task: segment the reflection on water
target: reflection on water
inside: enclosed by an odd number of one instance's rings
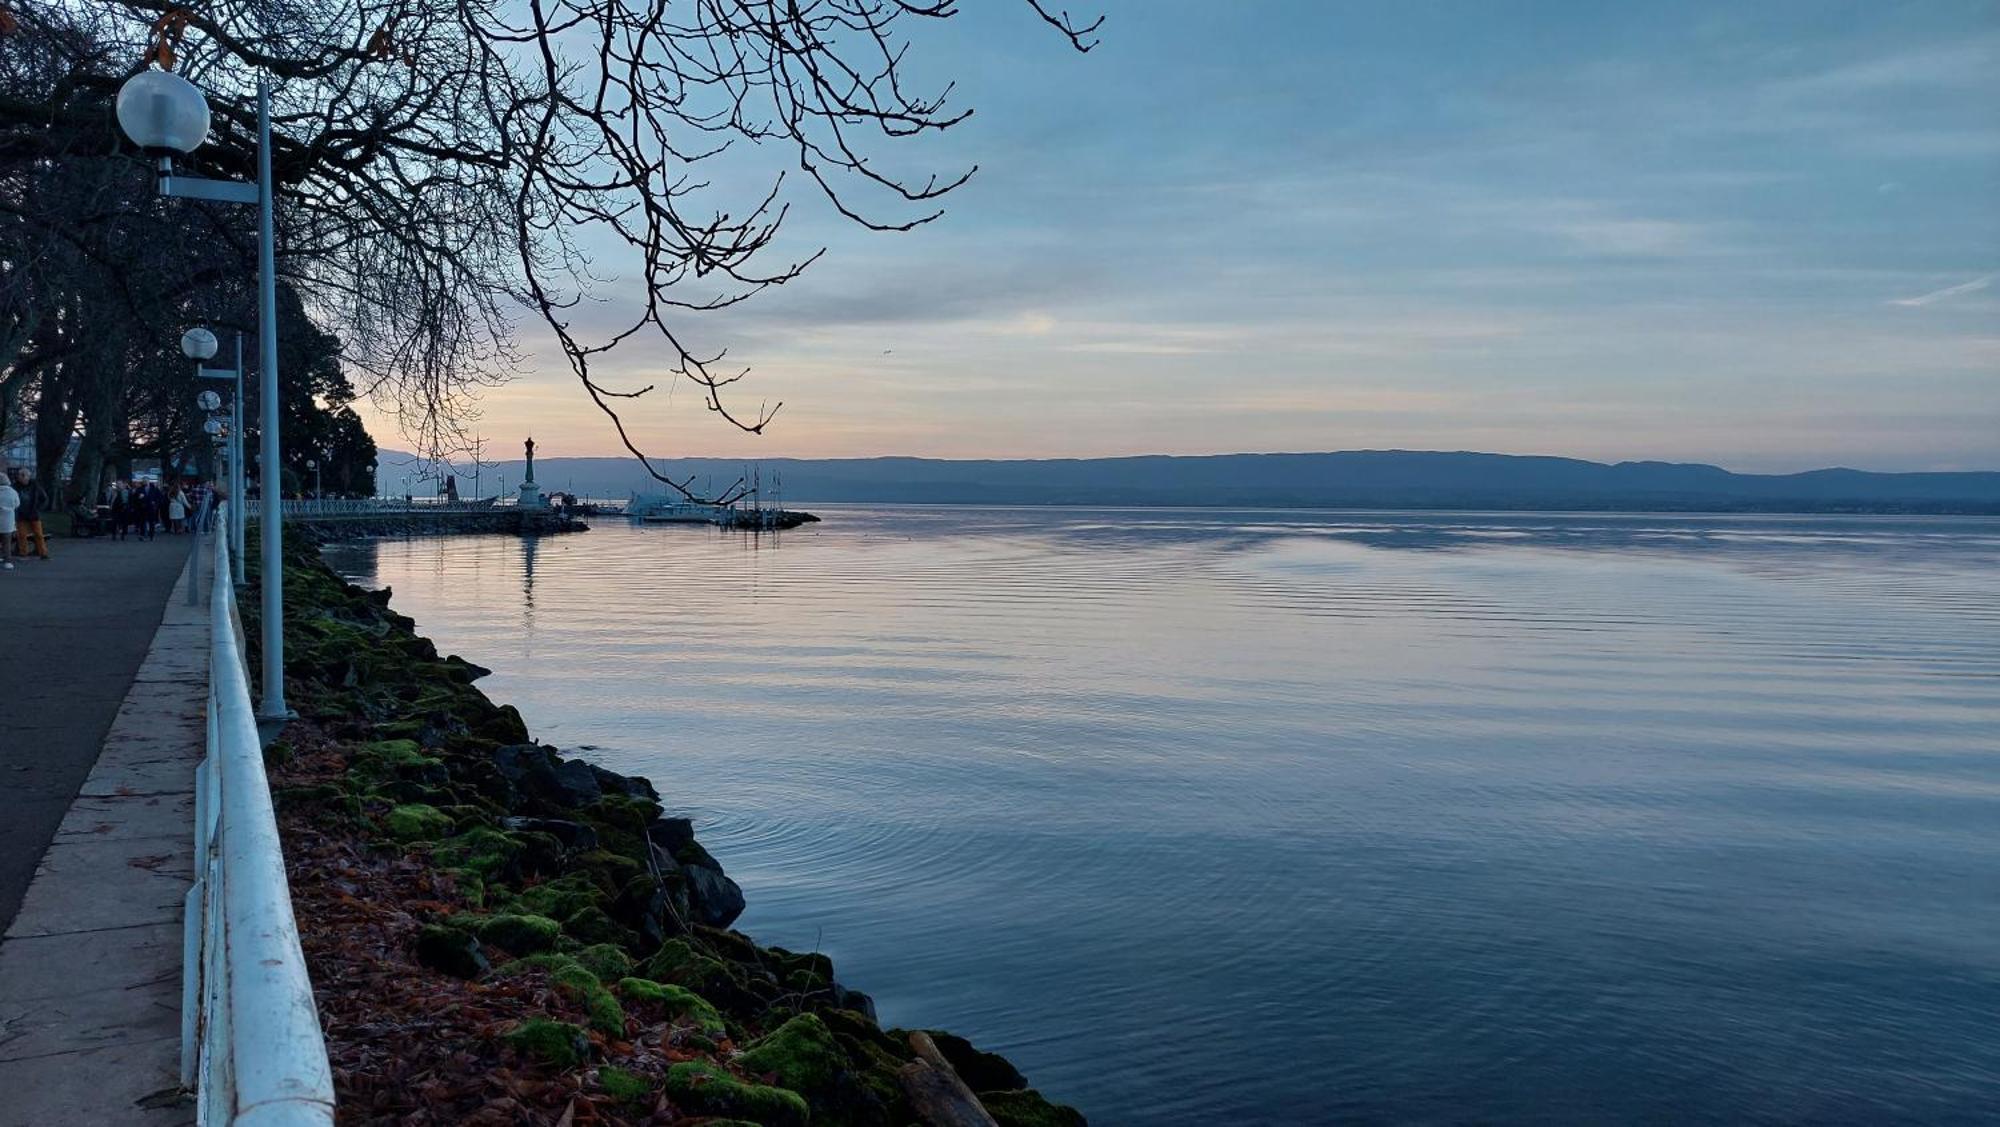
[[[1991,1115],[2000,1087],[2000,533],[1996,520],[829,508],[827,523],[769,538],[608,522],[580,537],[423,539],[334,549],[335,566],[380,585],[444,647],[496,670],[487,690],[518,705],[540,737],[653,778],[747,889],[744,929],[770,942],[825,951],[891,1022],[949,1027],[1014,1057],[1034,1081],[1109,1124],[1413,1121],[1935,1122]]]

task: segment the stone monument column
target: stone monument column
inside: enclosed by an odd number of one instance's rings
[[[526,478],[519,487],[517,503],[521,508],[539,509],[547,507],[546,501],[540,492],[534,476],[534,441],[530,435],[525,442],[526,468]]]

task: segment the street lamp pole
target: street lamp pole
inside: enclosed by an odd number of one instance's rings
[[[230,497],[233,511],[239,514],[246,508],[245,491],[246,478],[245,465],[243,389],[243,335],[240,330],[235,333],[235,390],[232,404],[230,480]],[[232,541],[230,548],[234,584],[242,585],[246,580],[245,539],[245,521],[239,516],[230,521],[228,529]]]
[[[262,692],[258,705],[259,720],[290,719],[284,696],[282,534],[280,476],[274,212],[271,164],[270,92],[268,76],[260,76],[258,86],[258,175],[256,184],[174,175],[172,155],[192,153],[207,138],[210,116],[206,101],[198,89],[171,71],[147,69],[132,76],[119,90],[115,110],[121,128],[136,145],[158,159],[158,190],[161,195],[259,206],[259,310],[262,425],[260,439],[262,505],[260,538],[262,551]]]
[[[261,609],[263,682],[259,718],[278,719],[289,717],[284,694],[282,517],[280,465],[274,211],[268,77],[260,76],[258,88],[258,197],[259,219],[261,428],[260,447],[262,465],[260,534],[263,596]]]
[[[233,369],[211,369],[200,363],[214,356],[217,347],[214,335],[206,329],[193,329],[183,336],[181,345],[183,353],[196,361],[197,379],[227,379],[233,381],[234,393],[230,408],[229,441],[226,445],[228,464],[227,495],[233,500],[232,512],[240,515],[230,522],[232,581],[242,584],[245,578],[243,527],[245,523],[240,516],[243,510],[244,456],[242,423],[243,401],[243,363],[242,332],[235,333],[235,365]]]

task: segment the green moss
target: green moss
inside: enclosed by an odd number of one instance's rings
[[[618,980],[618,991],[634,1002],[657,1006],[673,1017],[689,1020],[710,1036],[721,1036],[725,1030],[725,1024],[719,1012],[706,999],[683,987],[640,978],[629,977]]]
[[[461,867],[447,867],[440,870],[443,875],[450,877],[459,894],[473,907],[485,907],[487,903],[487,890],[485,880],[477,872]]]
[[[641,967],[642,976],[656,981],[681,985],[698,991],[724,994],[736,982],[729,968],[722,962],[698,951],[683,939],[673,939],[664,943]]]
[[[571,860],[572,866],[594,876],[603,889],[614,890],[621,888],[632,878],[645,872],[642,863],[630,857],[602,849],[598,849],[579,854]]]
[[[821,1092],[831,1089],[847,1067],[846,1057],[825,1023],[817,1015],[806,1013],[792,1018],[777,1029],[752,1044],[736,1062],[745,1072],[758,1075],[772,1075],[784,1087],[803,1092]]]
[[[653,1085],[649,1079],[625,1069],[609,1066],[598,1069],[597,1079],[599,1087],[614,1099],[622,1102],[637,1103],[644,1101],[652,1094]]]
[[[1086,1119],[1073,1108],[1048,1101],[1037,1092],[1031,1089],[978,1092],[979,1101],[1002,1127],[1084,1127]]]
[[[460,928],[433,924],[423,927],[416,942],[415,953],[421,964],[460,978],[474,978],[488,969],[487,960],[470,933]]]
[[[384,824],[391,837],[399,841],[435,840],[448,835],[454,826],[451,817],[435,807],[421,804],[407,804],[394,807],[384,816]]]
[[[504,1036],[505,1042],[522,1053],[540,1062],[566,1069],[579,1063],[587,1055],[589,1043],[583,1029],[573,1024],[541,1018],[530,1018]]]
[[[632,959],[622,948],[611,944],[596,944],[585,948],[575,953],[576,960],[603,981],[615,981],[630,974],[633,968]]]
[[[443,766],[440,760],[424,754],[414,739],[390,739],[361,744],[352,755],[348,775],[351,781],[364,788],[376,787],[399,778],[421,775],[436,776],[436,770]]]
[[[562,993],[583,1005],[589,1015],[591,1027],[610,1035],[623,1036],[625,1017],[622,1008],[593,972],[574,959],[559,956],[561,961],[552,965],[551,981]]]
[[[478,931],[481,939],[515,955],[530,955],[546,950],[553,945],[559,932],[559,926],[556,921],[541,916],[511,913],[493,916],[481,922]]]
[[[489,885],[507,871],[521,852],[522,846],[512,836],[502,831],[480,826],[442,842],[433,851],[433,857],[442,867],[466,869],[478,875]]]
[[[510,975],[533,969],[542,969],[554,973],[568,967],[580,965],[568,954],[542,953],[516,959],[508,962],[502,967],[502,973]]]
[[[564,919],[586,908],[598,906],[605,897],[604,891],[585,875],[571,875],[523,889],[512,896],[512,905],[516,910],[545,916],[555,919]]]
[[[673,1065],[668,1074],[665,1090],[680,1108],[697,1114],[735,1116],[769,1127],[804,1127],[810,1115],[802,1096],[785,1089],[740,1081],[709,1062],[691,1061]]]
[[[577,911],[562,921],[563,932],[587,945],[610,945],[629,947],[637,944],[637,935],[618,923],[599,907],[592,906]]]

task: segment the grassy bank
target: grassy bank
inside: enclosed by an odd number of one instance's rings
[[[757,1123],[771,1125],[902,1125],[936,1121],[971,1092],[1000,1125],[1081,1125],[1077,1112],[1043,1100],[1007,1061],[935,1030],[927,1039],[878,1026],[868,997],[839,982],[827,957],[761,945],[729,927],[743,907],[741,892],[647,780],[618,775],[535,744],[516,710],[490,701],[474,684],[486,670],[438,651],[378,594],[345,584],[304,545],[287,560],[287,694],[301,715],[272,750],[273,778],[297,915],[326,1031],[344,1123]],[[244,599],[246,637],[257,639],[255,599]]]

